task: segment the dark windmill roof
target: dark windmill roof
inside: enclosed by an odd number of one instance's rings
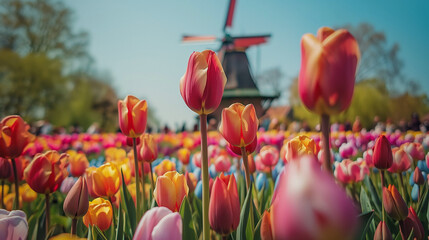
[[[222,61],[222,65],[226,75],[227,79],[227,83],[226,83],[223,97],[226,98],[242,97],[243,98],[261,98],[265,99],[276,98],[279,96],[275,95],[265,95],[261,94],[258,88],[255,83],[254,79],[250,71],[250,67],[249,63],[248,58],[245,51],[235,50],[225,50]]]

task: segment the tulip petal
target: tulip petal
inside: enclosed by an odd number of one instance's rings
[[[151,237],[152,232],[154,228],[159,222],[161,219],[168,215],[172,213],[172,211],[165,207],[154,207],[149,210],[145,213],[143,217],[140,221],[138,225],[133,239],[144,239],[142,240],[150,239]]]
[[[234,225],[232,208],[227,189],[227,187],[223,180],[216,178],[212,187],[209,208],[209,221],[212,228],[217,232],[221,234],[228,234],[234,229],[233,226]]]
[[[244,146],[246,146],[252,143],[256,135],[258,127],[259,122],[256,116],[255,107],[251,104],[250,104],[244,107],[241,117],[242,125],[242,141],[244,141]]]
[[[175,185],[171,179],[165,176],[159,176],[157,180],[156,186],[154,192],[155,198],[158,205],[166,207],[172,211],[176,211],[176,192]]]
[[[233,145],[238,146],[240,146],[241,140],[241,130],[240,115],[230,107],[228,108],[223,109],[222,114],[222,119],[221,123],[219,127],[219,130],[222,135],[227,141]]]
[[[151,234],[153,240],[162,240],[166,239],[173,240],[181,240],[182,238],[182,221],[181,217],[179,213],[170,213],[161,219],[158,223],[153,229]]]
[[[224,72],[221,64],[219,60],[214,52],[209,50],[207,50],[202,53],[208,53],[208,59],[207,81],[203,96],[203,106],[204,114],[209,114],[215,111],[218,107],[221,101],[224,90],[224,87],[226,83],[226,76]]]

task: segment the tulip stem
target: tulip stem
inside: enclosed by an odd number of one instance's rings
[[[6,208],[4,206],[4,181],[2,178],[1,185],[2,189],[1,194],[1,207],[2,209]]]
[[[202,175],[203,187],[202,191],[203,195],[202,203],[203,213],[203,240],[209,240],[210,238],[209,213],[208,215],[209,205],[209,182],[208,163],[207,140],[207,115],[201,113],[200,118],[200,122],[201,144],[202,166]]]
[[[49,193],[46,193],[45,195],[46,213],[46,237],[48,237],[50,221],[50,202]]]
[[[326,171],[327,171],[332,174],[331,158],[330,153],[330,119],[329,115],[325,114],[321,114],[321,125],[322,137],[322,141],[324,153],[324,160],[323,165]]]
[[[12,163],[14,175],[15,187],[15,199],[13,209],[19,209],[20,204],[19,199],[19,190],[18,177],[16,163],[14,158],[11,159]]]
[[[245,171],[246,187],[247,191],[249,190],[250,184],[250,176],[248,162],[248,158],[247,153],[245,147],[241,147],[241,151],[243,160],[243,164],[245,169]]]
[[[72,220],[71,229],[71,233],[72,235],[76,235],[77,229],[77,218],[73,218]]]
[[[153,175],[152,162],[149,163],[150,167],[150,176],[151,180],[152,194],[154,191],[155,185],[153,177]]]
[[[382,194],[384,190],[383,190],[385,185],[384,176],[384,170],[380,170],[380,174],[382,189]],[[385,221],[385,216],[384,203],[382,200],[382,221]]]
[[[398,173],[400,181],[401,188],[401,192],[403,197],[406,198],[405,192],[405,188],[403,180],[402,173]]]
[[[136,138],[132,138],[133,140],[133,150],[134,156],[135,174],[136,192],[136,204],[137,208],[136,217],[136,227],[141,217],[141,204],[140,200],[141,194],[139,186],[140,183],[139,179],[139,175],[138,158]]]
[[[146,210],[147,205],[145,189],[145,185],[144,170],[144,161],[141,161],[142,174],[141,178],[142,190],[142,198],[143,206],[142,211],[143,209],[143,216]]]

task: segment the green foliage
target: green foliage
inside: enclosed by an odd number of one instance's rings
[[[182,239],[197,239],[197,234],[196,234],[194,225],[192,217],[192,213],[189,201],[187,196],[185,196],[182,202],[179,213],[180,213],[182,220]]]

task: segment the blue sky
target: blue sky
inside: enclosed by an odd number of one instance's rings
[[[96,62],[96,67],[102,71],[107,71],[113,78],[113,84],[122,99],[127,93],[146,99],[151,107],[156,110],[156,115],[163,124],[168,123],[172,128],[185,122],[193,123],[195,114],[185,106],[179,92],[179,81],[186,69],[187,62],[192,51],[201,51],[208,48],[216,50],[219,44],[199,45],[180,44],[182,34],[211,35],[222,36],[222,29],[225,19],[228,1],[224,0],[210,1],[206,0],[106,1],[73,0],[65,3],[74,10],[75,28],[87,31],[90,35],[90,45],[89,50]],[[372,24],[376,30],[385,32],[389,45],[397,42],[400,46],[399,56],[404,62],[403,74],[420,82],[424,92],[429,93],[429,11],[429,1],[422,0],[404,1],[395,0],[389,1],[373,1],[367,0],[357,1],[337,0],[290,1],[276,0],[267,1],[253,0],[237,0],[233,24],[232,35],[272,33],[269,43],[260,47],[260,63],[257,67],[257,48],[249,49],[248,53],[253,69],[261,71],[279,67],[285,76],[285,85],[289,85],[291,78],[298,75],[300,64],[300,40],[302,35],[306,33],[316,34],[318,28],[322,26],[336,27],[348,24],[355,25],[364,22]]]

